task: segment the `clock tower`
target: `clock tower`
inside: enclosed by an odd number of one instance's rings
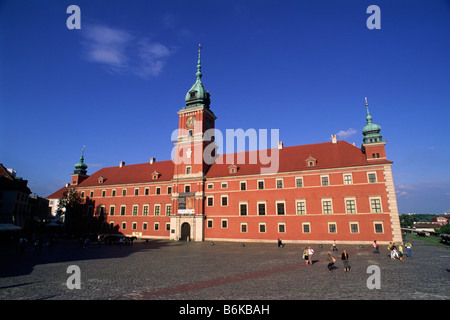
[[[186,105],[178,112],[179,122],[177,139],[175,143],[174,166],[174,192],[172,196],[174,211],[177,215],[171,218],[171,238],[178,240],[188,237],[193,240],[203,240],[203,228],[204,198],[205,188],[204,183],[207,171],[215,159],[216,153],[216,147],[214,141],[214,132],[216,116],[210,109],[210,94],[205,89],[202,83],[201,62],[201,49],[199,45],[196,81],[185,96]]]

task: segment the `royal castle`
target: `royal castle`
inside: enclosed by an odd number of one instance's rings
[[[363,243],[401,241],[401,233],[395,192],[391,168],[392,164],[387,158],[380,126],[373,123],[366,100],[366,123],[362,130],[363,142],[360,148],[332,136],[331,142],[293,146],[284,146],[280,142],[278,148],[216,155],[214,132],[216,118],[211,105],[210,94],[203,87],[199,49],[196,81],[185,96],[185,106],[178,111],[178,128],[173,159],[161,161],[152,158],[146,163],[128,165],[122,162],[117,166],[104,168],[88,176],[83,154],[71,177],[70,187],[74,188],[85,200],[85,215],[100,214],[105,216],[107,224],[125,235],[134,235],[140,238],[203,241],[247,241],[276,242],[280,237],[284,242],[313,243],[342,242],[359,244]],[[56,203],[67,188],[67,185],[46,198]]]

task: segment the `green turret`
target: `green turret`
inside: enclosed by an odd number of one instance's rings
[[[193,108],[194,107],[203,106],[209,109],[210,103],[210,94],[205,89],[201,81],[202,74],[201,71],[201,47],[199,44],[198,56],[198,60],[196,76],[196,81],[189,91],[187,93],[185,97],[186,105],[183,109]]]
[[[367,111],[366,120],[367,124],[364,127],[362,131],[363,136],[364,136],[363,140],[364,144],[369,143],[381,142],[382,140],[382,135],[380,134],[381,128],[379,125],[372,123],[372,117],[370,114],[367,101],[367,98],[365,98]]]
[[[75,164],[74,174],[78,174],[85,175],[87,174],[87,170],[88,166],[84,163],[84,146],[82,150],[82,156],[81,154],[80,160],[79,162]]]

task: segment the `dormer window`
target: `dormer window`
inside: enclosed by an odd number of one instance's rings
[[[103,184],[105,179],[101,176],[98,178],[98,183],[101,184]]]
[[[228,167],[229,170],[229,174],[233,174],[237,173],[238,169],[239,168],[235,165],[233,164]]]
[[[193,91],[189,92],[189,95],[190,99],[195,99],[196,97],[196,95],[197,91]]]
[[[152,179],[155,180],[159,178],[160,174],[156,171],[155,170],[152,174]]]
[[[306,166],[308,167],[312,167],[316,166],[317,162],[317,160],[311,156],[309,157],[305,160],[306,162]]]

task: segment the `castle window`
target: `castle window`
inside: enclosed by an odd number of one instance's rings
[[[359,223],[357,222],[350,222],[350,233],[355,234],[359,233]]]
[[[311,226],[309,222],[304,222],[306,223],[302,223],[303,231],[303,233],[309,233],[307,234],[311,233]]]
[[[245,191],[246,189],[246,182],[240,182],[240,189],[241,191]]]
[[[374,227],[375,233],[380,234],[384,233],[383,228],[383,223],[381,222],[374,222]]]
[[[258,215],[262,215],[262,216],[266,215],[266,203],[264,202],[259,202],[258,204],[257,202],[258,208]]]
[[[377,182],[376,173],[368,173],[368,182],[371,183],[375,183]]]
[[[256,183],[258,183],[258,190],[263,190],[264,188],[264,180],[260,180]]]
[[[330,200],[322,200],[322,208],[323,214],[332,214],[332,201]]]
[[[381,199],[379,198],[372,198],[371,200],[370,198],[371,208],[371,213],[382,213],[381,203]]]
[[[186,174],[190,174],[191,172],[191,168],[192,170],[191,166],[186,166]]]
[[[228,197],[227,195],[223,195],[222,197],[221,195],[221,206],[228,206]]]
[[[242,203],[240,204],[239,205],[240,215],[242,216],[246,216],[247,214],[247,203]]]
[[[344,174],[344,184],[347,185],[351,185],[352,183],[352,175],[350,174]]]
[[[222,228],[226,229],[227,227],[228,229],[228,221],[227,219],[223,219],[221,220]]]
[[[276,182],[276,188],[278,189],[282,189],[283,187],[283,179],[277,179]]]
[[[329,233],[334,234],[338,233],[337,232],[337,226],[336,222],[329,222],[328,225],[328,229]]]
[[[329,176],[321,176],[321,185],[324,186],[328,186],[329,184]]]
[[[284,201],[282,202],[276,202],[276,205],[277,215],[285,215],[285,205]]]
[[[306,213],[306,207],[305,200],[298,200],[300,201],[296,201],[296,207],[297,215],[305,215]]]
[[[265,233],[266,231],[266,224],[264,223],[259,223],[259,233]]]
[[[346,206],[346,213],[352,214],[356,213],[356,208],[355,199],[347,199],[345,200]]]

